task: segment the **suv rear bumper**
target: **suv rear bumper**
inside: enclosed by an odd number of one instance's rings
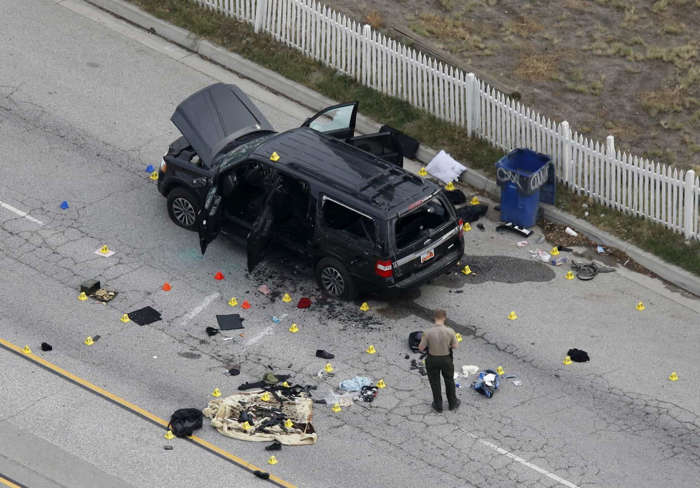
[[[386,287],[389,289],[404,289],[414,287],[430,279],[443,272],[448,268],[455,265],[462,257],[464,252],[464,247],[463,244],[458,247],[458,249],[444,256],[430,266],[399,281]]]

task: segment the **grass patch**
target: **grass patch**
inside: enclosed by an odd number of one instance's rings
[[[471,30],[472,29],[468,23],[455,17],[440,15],[429,13],[421,13],[410,27],[417,33],[425,37],[431,37],[439,40],[448,42],[461,41],[459,47],[447,48],[457,53],[471,52],[480,55],[490,55],[491,53],[485,41]]]
[[[557,58],[553,55],[532,53],[521,58],[514,72],[519,78],[529,81],[546,80],[557,79]]]
[[[151,14],[184,28],[241,55],[286,77],[339,101],[358,100],[363,114],[404,131],[429,146],[444,149],[457,159],[491,177],[495,176],[495,163],[504,153],[481,139],[470,137],[466,130],[436,118],[398,99],[383,95],[313,60],[265,35],[255,35],[250,25],[199,7],[191,0],[128,0]],[[700,276],[700,242],[686,243],[682,236],[659,225],[639,218],[629,216],[589,202],[589,222]],[[557,206],[577,216],[583,217],[582,203],[589,201],[565,188],[559,187],[557,193]]]

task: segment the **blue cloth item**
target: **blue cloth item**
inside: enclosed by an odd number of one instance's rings
[[[361,376],[357,376],[351,379],[343,380],[339,385],[339,389],[346,391],[359,391],[365,386],[371,386],[373,381],[369,378]]]

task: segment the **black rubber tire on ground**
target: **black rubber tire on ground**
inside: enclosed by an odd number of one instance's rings
[[[199,198],[190,191],[182,187],[176,187],[168,193],[167,202],[168,213],[172,221],[177,225],[185,229],[192,231],[196,231],[196,219],[201,209]]]
[[[317,282],[324,294],[333,298],[344,300],[351,300],[356,297],[357,291],[354,281],[347,269],[339,260],[331,257],[326,257],[319,260],[315,268],[315,275]]]

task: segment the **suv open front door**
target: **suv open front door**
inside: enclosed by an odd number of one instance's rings
[[[222,197],[218,192],[218,187],[215,185],[210,188],[206,198],[204,206],[198,217],[198,230],[202,255],[204,255],[208,244],[218,236],[221,228]]]

